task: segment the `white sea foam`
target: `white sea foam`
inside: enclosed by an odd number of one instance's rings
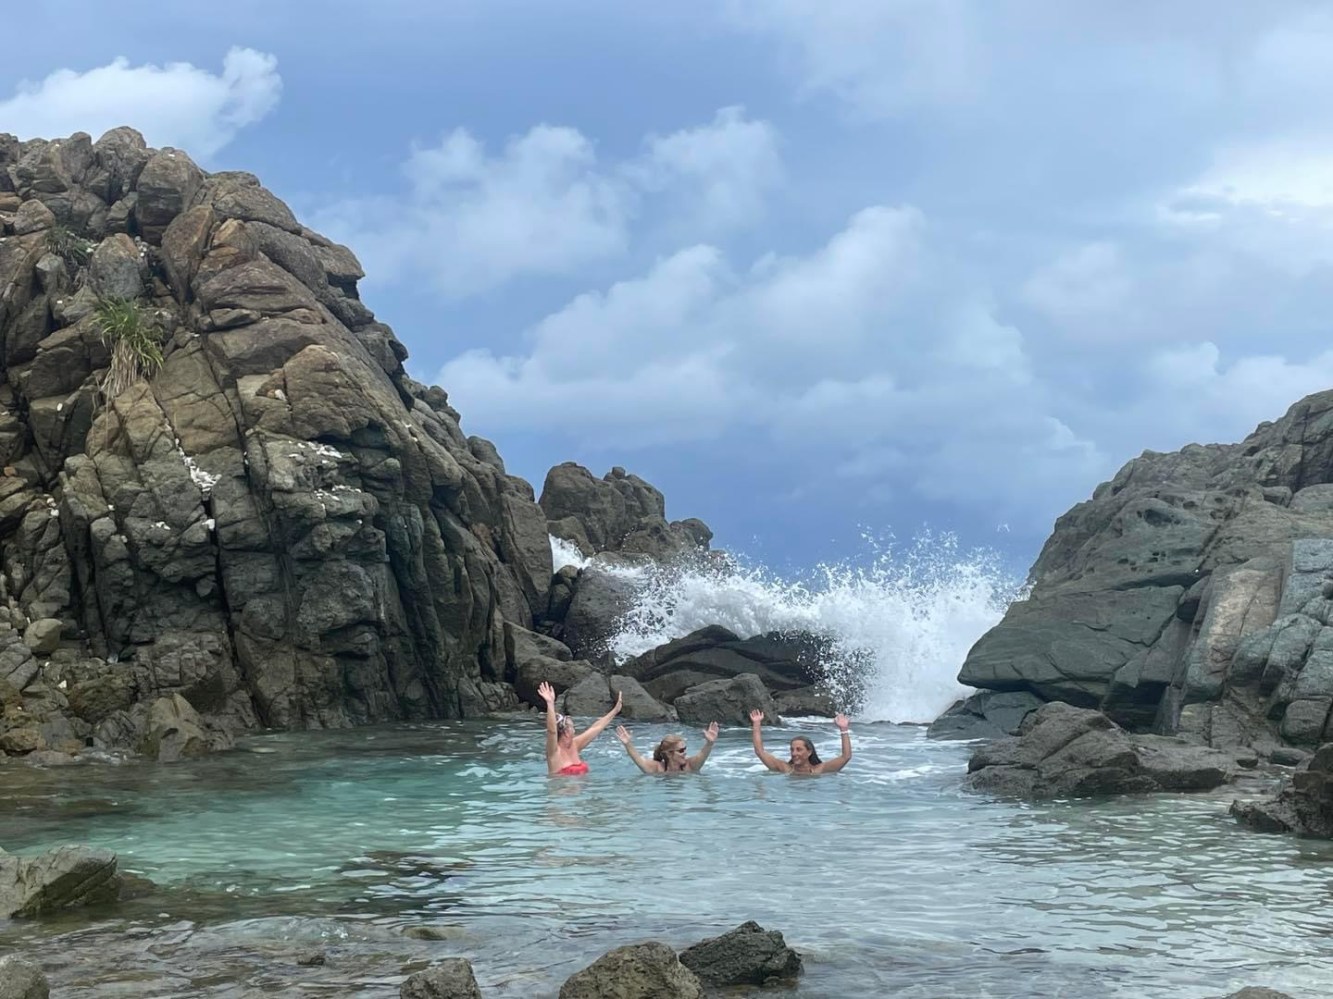
[[[556,571],[567,565],[580,569],[586,566],[589,560],[576,545],[563,539],[551,535],[549,537],[553,562],[553,567]]]
[[[707,567],[625,570],[636,573],[642,590],[609,646],[615,658],[628,658],[707,625],[719,624],[745,638],[769,632],[806,631],[830,640],[830,654],[825,665],[837,690],[853,704],[859,719],[899,722],[929,722],[970,689],[957,683],[957,673],[971,645],[998,620],[1017,591],[1017,582],[1002,571],[995,555],[961,551],[954,538],[925,535],[905,550],[869,542],[868,557],[861,562],[821,566],[805,580],[784,580],[765,568],[727,558]]]

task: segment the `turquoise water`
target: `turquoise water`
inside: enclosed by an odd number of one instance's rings
[[[467,956],[487,996],[554,996],[562,980],[616,944],[655,937],[681,948],[751,918],[780,931],[806,956],[806,974],[789,996],[1206,997],[1261,983],[1300,996],[1326,995],[1333,980],[1333,846],[1244,832],[1225,815],[1231,796],[1169,796],[1035,806],[996,801],[961,791],[968,747],[927,741],[917,726],[855,724],[856,758],[837,778],[801,779],[766,773],[754,758],[745,730],[725,730],[704,774],[663,779],[640,776],[608,732],[585,755],[593,770],[586,779],[546,779],[535,722],[400,726],[252,738],[239,751],[175,766],[133,764],[38,771],[16,765],[0,769],[0,846],[24,853],[71,841],[107,846],[162,889],[112,910],[32,924],[0,923],[0,947],[26,950],[43,961],[60,997],[306,995],[395,996],[402,976],[441,956]],[[792,726],[827,752],[837,744],[830,722]],[[645,751],[669,729],[638,724],[637,743]],[[297,964],[311,949],[325,952],[322,966]]]

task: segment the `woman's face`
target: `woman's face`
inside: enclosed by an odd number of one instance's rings
[[[686,745],[684,741],[671,743],[664,747],[668,768],[682,769],[688,765]]]
[[[794,765],[799,766],[808,765],[809,761],[810,752],[805,743],[802,739],[793,739],[790,745],[791,761]]]

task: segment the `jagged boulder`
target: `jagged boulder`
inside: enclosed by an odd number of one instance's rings
[[[1235,771],[1235,759],[1217,751],[1162,736],[1132,736],[1098,711],[1052,702],[1028,716],[1020,728],[1020,737],[987,744],[970,758],[966,783],[969,788],[1024,799],[1070,798],[1153,791],[1199,791],[1217,787],[1229,780]]]
[[[751,672],[726,679],[713,680],[689,688],[675,700],[673,706],[681,723],[696,725],[707,725],[714,721],[724,725],[750,725],[750,711],[757,709],[764,711],[766,723],[777,723],[780,719],[771,696],[759,677]]]
[[[1190,445],[1174,454],[1144,453],[1060,519],[1032,569],[1030,596],[1011,605],[1002,621],[975,644],[960,671],[960,682],[990,691],[1016,692],[1102,711],[1119,724],[1134,731],[1180,732],[1217,747],[1249,746],[1266,756],[1288,744],[1312,747],[1332,737],[1333,635],[1326,625],[1333,602],[1333,392],[1321,392],[1295,403],[1282,419],[1262,425],[1239,445]]]
[[[49,999],[50,991],[48,982],[40,967],[32,962],[18,955],[0,956],[0,999]]]
[[[638,680],[651,695],[670,704],[690,688],[712,680],[728,679],[744,674],[755,674],[768,690],[777,692],[801,690],[823,679],[830,652],[829,642],[804,633],[771,633],[744,639],[723,627],[714,625],[703,628],[651,650],[624,664],[621,671]]]
[[[121,886],[115,855],[107,850],[78,846],[63,846],[34,857],[19,857],[0,851],[0,918],[24,918],[38,916],[68,908],[115,901],[119,896]]]
[[[481,999],[481,994],[470,962],[463,958],[450,958],[435,963],[425,970],[415,973],[406,979],[400,989],[400,999]]]
[[[966,740],[1017,735],[1024,719],[1047,702],[1030,691],[993,691],[983,690],[957,702],[927,728],[929,738]]]
[[[614,675],[610,676],[598,672],[590,674],[566,691],[561,710],[567,714],[577,716],[599,716],[611,709],[619,693],[622,700],[622,710],[619,716],[622,720],[660,721],[675,720],[676,714],[672,708],[654,699],[632,678]]]
[[[42,666],[15,633],[30,620],[51,619],[84,660],[106,666],[67,677],[68,705],[45,693],[43,722],[4,725],[0,738],[11,753],[69,738],[135,746],[146,736],[147,704],[180,695],[194,708],[208,734],[260,727],[327,727],[383,719],[466,716],[513,705],[504,624],[526,629],[550,610],[552,567],[545,515],[528,483],[507,473],[494,448],[464,434],[443,390],[415,383],[402,369],[407,350],[358,298],[361,268],[352,252],[308,229],[251,174],[204,172],[180,149],[150,149],[133,129],[116,129],[94,142],[82,133],[60,141],[0,139],[8,161],[0,210],[0,456],[0,678],[32,702]],[[110,358],[95,308],[104,299],[132,299],[144,329],[160,338],[164,363],[111,399],[99,390]]]
[[[1333,839],[1333,742],[1320,747],[1284,784],[1275,796],[1266,799],[1232,802],[1231,812],[1241,823],[1261,832],[1288,833],[1310,838]]]
[[[665,518],[665,500],[660,492],[644,480],[616,466],[599,481],[586,469],[570,461],[549,469],[540,500],[551,534],[576,545],[586,555],[607,552],[646,555],[658,561],[707,548],[713,534],[703,522],[696,519],[669,524]]]
[[[707,988],[723,988],[748,985],[762,986],[794,980],[802,972],[802,961],[799,954],[787,946],[781,932],[766,930],[754,921],[747,921],[729,932],[700,942],[680,953],[680,962],[696,974]]]
[[[658,942],[644,942],[614,949],[566,980],[559,992],[559,999],[702,999],[704,992],[699,978],[681,963],[676,954],[668,945]]]

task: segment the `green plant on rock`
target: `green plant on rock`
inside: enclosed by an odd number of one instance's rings
[[[163,362],[162,345],[163,331],[144,306],[136,301],[116,298],[102,301],[96,308],[95,313],[102,341],[111,351],[110,365],[100,384],[103,395],[108,400],[116,398],[141,378],[149,376],[161,368]]]
[[[50,250],[63,260],[71,276],[81,267],[87,263],[95,246],[89,241],[79,236],[63,224],[58,223],[51,226],[47,231],[47,245]]]

